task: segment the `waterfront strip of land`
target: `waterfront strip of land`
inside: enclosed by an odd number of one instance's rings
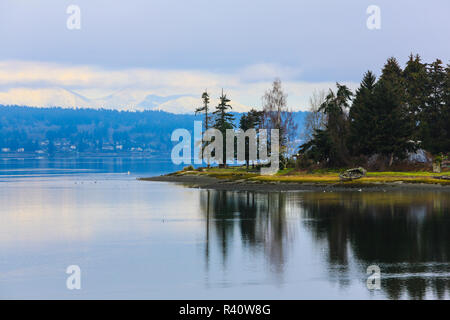
[[[138,179],[145,181],[159,181],[180,183],[192,187],[223,190],[285,191],[294,190],[371,190],[380,190],[386,191],[394,189],[436,189],[450,191],[450,181],[447,173],[436,173],[424,171],[390,172],[368,172],[364,177],[350,181],[341,181],[339,177],[340,170],[325,170],[303,171],[292,169],[280,170],[276,175],[264,176],[255,171],[249,171],[244,167],[236,167],[220,168],[214,167],[212,168],[187,169],[165,175]]]

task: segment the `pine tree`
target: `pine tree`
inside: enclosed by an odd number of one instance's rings
[[[329,164],[337,166],[345,165],[348,163],[349,153],[346,145],[346,141],[348,133],[348,124],[346,116],[346,110],[349,106],[349,102],[353,94],[346,86],[337,83],[337,90],[336,94],[330,89],[325,101],[319,109],[319,111],[323,111],[327,116],[327,121],[326,130],[332,142],[331,156],[329,159]]]
[[[252,109],[249,111],[240,118],[240,121],[239,128],[245,131],[249,129],[254,129],[258,128],[262,121],[263,112],[262,111],[258,111],[254,109]]]
[[[219,103],[216,107],[216,110],[212,113],[215,115],[215,119],[214,128],[218,129],[222,133],[223,137],[223,166],[226,166],[226,130],[235,128],[233,122],[235,117],[227,110],[233,109],[229,103],[231,100],[224,94],[222,89],[222,93],[219,99]]]
[[[328,130],[316,129],[311,140],[304,144],[299,147],[298,153],[307,159],[310,159],[317,163],[322,162],[327,162],[334,157],[335,151],[333,151],[334,146]]]
[[[395,157],[402,159],[406,156],[407,151],[412,150],[411,138],[412,132],[408,116],[405,92],[405,83],[402,74],[403,72],[395,58],[389,58],[382,71],[382,75],[376,85],[374,91],[376,111],[375,118],[375,127],[373,133],[374,151],[389,158],[389,166],[391,166]]]
[[[429,94],[428,89],[429,88],[427,70],[426,64],[421,62],[421,59],[419,55],[414,56],[411,54],[404,70],[403,75],[405,83],[405,97],[407,105],[407,110],[411,127],[413,130],[412,138],[416,141],[420,140],[420,117],[421,113],[425,108],[428,95]]]
[[[215,115],[215,119],[214,128],[215,128],[221,131],[224,136],[226,134],[226,130],[234,128],[233,120],[234,122],[234,117],[228,110],[232,109],[231,105],[229,105],[230,99],[224,94],[222,89],[222,93],[219,99],[219,103],[216,107],[216,110],[212,113]]]
[[[445,147],[445,137],[448,130],[449,122],[447,122],[445,118],[446,110],[446,95],[448,95],[448,88],[446,88],[446,82],[447,75],[442,64],[441,60],[438,59],[427,66],[428,78],[428,90],[429,94],[426,102],[426,106],[421,115],[421,127],[422,143],[425,149],[435,154],[448,151]]]
[[[353,155],[370,155],[373,153],[374,149],[372,138],[375,127],[374,114],[375,116],[376,108],[374,98],[374,92],[376,81],[376,77],[371,71],[367,71],[359,87],[356,92],[356,95],[349,113],[349,134],[348,145]]]
[[[209,106],[210,98],[208,92],[207,94],[207,90],[205,90],[205,91],[202,95],[203,106],[195,109],[195,114],[199,113],[203,113],[205,114],[204,118],[204,122],[205,130],[206,131],[209,129],[211,121],[211,117],[209,113]]]
[[[259,127],[262,121],[263,113],[262,111],[258,111],[254,109],[251,109],[250,111],[245,114],[241,116],[240,121],[239,128],[245,132],[246,131],[250,129],[255,129]],[[245,155],[247,170],[249,167],[249,143],[247,139],[246,138],[245,145]]]
[[[195,109],[195,115],[199,114],[197,113],[204,113],[204,128],[205,126],[204,132],[205,132],[210,128],[211,122],[211,116],[209,112],[209,105],[210,99],[209,95],[206,90],[204,91],[202,95],[203,106]],[[205,142],[201,143],[200,141],[201,145],[201,153],[200,157],[202,158],[204,148],[206,147],[207,143]],[[209,169],[210,165],[209,160],[207,160],[207,166]]]
[[[446,71],[445,90],[445,105],[443,108],[443,114],[442,119],[444,126],[444,137],[442,137],[443,141],[443,148],[442,152],[446,153],[446,154],[450,153],[450,65],[447,65]]]

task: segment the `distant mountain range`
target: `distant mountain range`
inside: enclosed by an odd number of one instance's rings
[[[42,108],[19,106],[0,106],[0,154],[13,153],[37,153],[41,154],[89,152],[94,153],[105,153],[144,152],[155,155],[169,155],[174,143],[170,140],[173,129],[184,128],[192,132],[195,121],[201,121],[203,116],[191,114],[175,114],[163,111],[148,110],[142,111],[123,111],[102,109]],[[162,104],[182,98],[177,96],[163,98],[154,95],[142,103],[152,109],[158,109]],[[302,127],[306,112],[295,112],[294,116],[300,132]],[[234,113],[237,126],[242,113]]]
[[[109,95],[96,98],[89,98],[77,92],[64,88],[49,88],[36,90],[29,88],[19,88],[11,89],[17,105],[29,105],[33,100],[33,106],[42,107],[51,107],[55,106],[102,109],[100,108],[119,110],[143,111],[147,110],[164,111],[176,114],[194,113],[196,107],[201,106],[202,102],[200,96],[196,97],[188,94],[183,94],[164,96],[157,95],[139,91],[127,90],[121,90]],[[233,101],[234,110],[238,112],[248,111],[246,106]],[[0,105],[2,101],[2,95],[0,92]]]

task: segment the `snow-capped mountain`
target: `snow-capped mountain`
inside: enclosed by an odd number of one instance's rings
[[[24,105],[40,107],[48,107],[57,106],[71,108],[101,108],[123,110],[134,110],[138,111],[149,110],[158,110],[178,114],[193,113],[197,107],[201,106],[202,102],[200,97],[194,97],[193,95],[183,94],[164,96],[143,91],[121,90],[108,95],[93,98],[89,98],[85,95],[63,88],[47,88],[43,89],[23,88],[16,88],[0,92],[0,104],[7,105]],[[239,112],[248,111],[248,107],[236,101],[232,101],[233,111]],[[211,98],[211,106],[213,107],[217,101]]]

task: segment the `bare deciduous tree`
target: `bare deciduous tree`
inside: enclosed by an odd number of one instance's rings
[[[319,109],[326,99],[327,94],[325,90],[321,90],[317,91],[314,91],[312,95],[309,99],[309,112],[306,117],[304,122],[304,126],[301,137],[304,143],[306,143],[312,140],[315,130],[324,129],[327,121],[326,116],[322,111],[319,111]]]
[[[281,86],[281,80],[277,78],[273,83],[272,88],[265,93],[262,99],[263,103],[263,121],[262,126],[266,129],[279,129],[280,145],[280,151],[285,154],[289,152],[289,147],[296,138],[297,134],[297,125],[294,120],[293,113],[287,108],[287,94],[284,93]]]

